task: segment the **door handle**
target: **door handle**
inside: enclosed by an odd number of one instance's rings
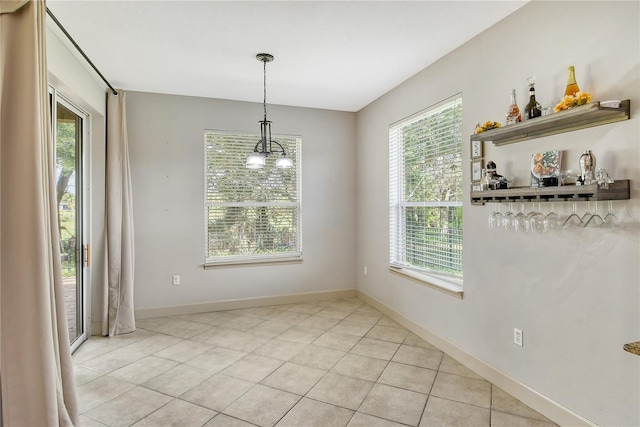
[[[90,267],[90,254],[91,254],[90,250],[90,246],[88,243],[86,246],[85,244],[83,250],[83,254],[84,266],[86,267]]]

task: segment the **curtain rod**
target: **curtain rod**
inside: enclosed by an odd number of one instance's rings
[[[53,20],[64,34],[93,69],[110,89],[114,95],[118,95],[118,93],[106,79],[80,47],[66,30],[63,26],[47,6],[47,13]]]

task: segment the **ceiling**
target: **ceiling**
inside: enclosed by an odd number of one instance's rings
[[[524,5],[529,1],[180,1],[84,1],[48,0],[48,7],[112,85],[127,90],[260,102],[263,98],[263,64],[254,58],[257,53],[266,52],[275,56],[275,60],[267,65],[267,103],[347,111],[357,111],[399,84]]]

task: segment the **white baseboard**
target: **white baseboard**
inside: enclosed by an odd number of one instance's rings
[[[594,423],[543,395],[467,352],[376,299],[357,289],[340,290],[266,297],[220,301],[206,303],[134,310],[136,319],[140,319],[205,312],[229,310],[284,304],[312,302],[317,301],[358,297],[415,334],[429,342],[484,378],[507,392],[543,415],[562,426],[597,426]],[[92,322],[92,335],[101,335],[101,322]]]
[[[92,322],[91,325],[91,335],[94,336],[101,336],[102,334],[102,323],[100,322]]]
[[[467,352],[412,320],[399,313],[390,307],[360,290],[357,290],[357,296],[398,323],[446,353],[479,375],[507,392],[543,415],[562,426],[597,426],[594,423],[532,389]]]
[[[339,290],[276,296],[220,301],[205,303],[165,307],[146,309],[139,309],[135,310],[135,319],[144,319],[157,317],[179,315],[228,310],[249,308],[273,305],[310,302],[328,300],[350,298],[356,297],[357,293],[356,289],[349,289],[345,290]]]

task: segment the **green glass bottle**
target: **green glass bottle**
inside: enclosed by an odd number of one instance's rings
[[[542,116],[542,112],[541,105],[537,101],[535,97],[535,78],[533,77],[528,78],[529,84],[529,92],[530,98],[528,104],[525,106],[524,113],[526,119],[531,119]]]

